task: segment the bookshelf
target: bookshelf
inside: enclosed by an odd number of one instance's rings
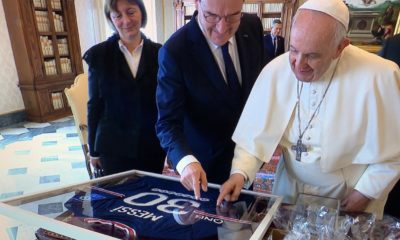
[[[38,122],[44,122],[69,115],[71,111],[64,94],[64,89],[72,84],[76,75],[83,72],[78,32],[75,11],[74,0],[2,0],[7,24],[18,74],[20,88],[23,99],[28,120]]]
[[[256,14],[261,20],[264,28],[264,31],[270,31],[272,27],[272,21],[275,19],[280,19],[282,18],[281,13],[283,9],[284,4],[283,2],[265,3],[261,1],[257,1],[259,2],[246,2],[243,6],[243,12]]]
[[[247,13],[256,14],[260,19],[263,25],[265,32],[269,32],[272,26],[272,21],[278,18],[282,20],[283,26],[282,36],[288,39],[289,37],[291,22],[295,12],[298,7],[298,0],[245,0],[242,11]],[[178,29],[189,21],[195,10],[195,0],[174,0],[175,14],[176,20],[175,25],[175,29]],[[290,41],[286,41],[287,43]]]
[[[272,23],[274,19],[281,19],[282,23],[282,35],[285,39],[285,49],[288,49],[290,33],[291,23],[292,25],[292,19],[296,10],[298,7],[298,0],[246,0],[243,6],[243,12],[252,13],[257,15],[260,19],[262,23],[265,33],[270,32],[273,24]]]

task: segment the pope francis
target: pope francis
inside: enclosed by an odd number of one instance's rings
[[[236,145],[230,178],[223,184],[217,204],[224,200],[236,200],[243,186],[249,187],[263,162],[269,161],[276,147],[280,145],[283,150],[283,157],[278,165],[273,193],[284,197],[285,202],[293,204],[298,193],[304,193],[341,199],[341,208],[346,211],[365,211],[375,213],[379,219],[382,215],[387,196],[400,176],[400,70],[396,64],[351,45],[346,37],[349,21],[349,12],[342,0],[307,0],[299,9],[294,17],[290,38],[290,48],[288,52],[275,59],[263,69],[250,95],[233,136]]]

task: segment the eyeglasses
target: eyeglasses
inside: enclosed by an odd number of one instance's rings
[[[199,4],[201,9],[202,9],[203,15],[205,19],[208,23],[212,23],[215,24],[221,21],[221,19],[224,19],[226,23],[234,23],[239,22],[244,13],[240,12],[225,16],[221,16],[211,13],[204,11],[202,4]]]

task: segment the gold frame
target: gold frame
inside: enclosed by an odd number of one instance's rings
[[[394,34],[396,34],[400,33],[400,13],[397,19],[396,28],[395,26]]]

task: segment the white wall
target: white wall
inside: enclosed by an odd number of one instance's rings
[[[148,15],[148,22],[146,28],[142,30],[146,35],[148,37],[154,41],[161,43],[164,43],[174,31],[174,15],[173,0],[144,0],[145,5]]]
[[[174,13],[175,11],[173,5],[173,1],[171,0],[163,0],[163,15],[162,22],[160,19],[158,27],[163,29],[163,36],[162,40],[160,37],[160,43],[164,43],[174,32],[175,30],[175,17]]]
[[[99,26],[98,19],[104,15],[102,9],[103,4],[101,0],[75,0],[75,8],[76,12],[78,29],[80,42],[81,52],[82,55],[92,46],[99,42],[103,41],[102,36],[104,30]],[[87,72],[87,65],[83,60],[84,71]]]

